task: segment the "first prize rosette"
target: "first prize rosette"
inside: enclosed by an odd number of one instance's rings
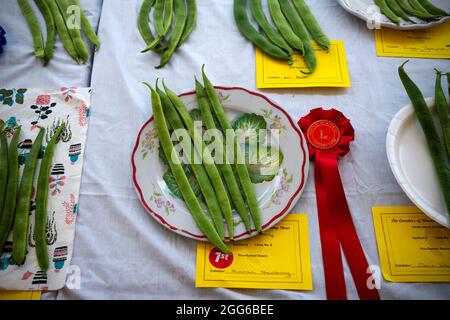
[[[338,168],[338,159],[346,155],[350,150],[350,144],[354,139],[354,130],[349,120],[340,112],[334,109],[328,110],[318,108],[312,110],[308,115],[300,119],[298,123],[308,141],[308,148],[311,160],[315,162],[315,180],[317,204],[324,269],[327,298],[331,300],[345,300],[347,297],[341,253],[341,246],[344,253],[350,269],[359,297],[365,300],[379,300],[378,291],[369,284],[368,264],[352,220]]]

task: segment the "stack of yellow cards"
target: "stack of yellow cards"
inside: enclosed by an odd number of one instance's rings
[[[301,55],[295,51],[293,54],[294,62],[291,66],[285,61],[272,58],[257,48],[256,55],[257,88],[292,88],[315,87],[351,87],[343,41],[332,40],[330,51],[327,52],[313,41],[313,44],[317,58],[317,68],[313,74],[307,75],[301,72],[307,72],[308,69]]]
[[[265,234],[246,240],[230,243],[231,254],[223,254],[209,242],[199,242],[197,249],[197,263],[196,286],[201,287],[245,288],[270,289],[312,290],[312,280],[309,250],[307,215],[303,214],[290,214]]]
[[[377,53],[378,56],[395,57],[429,58],[444,59],[450,58],[450,21],[432,28],[420,30],[395,30],[387,28],[376,30],[375,34]]]
[[[373,211],[373,218],[383,276],[386,280],[394,282],[450,282],[450,230],[438,224],[425,215],[417,207],[375,207]]]

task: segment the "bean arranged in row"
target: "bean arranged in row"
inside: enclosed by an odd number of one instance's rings
[[[46,239],[46,225],[47,217],[48,195],[49,189],[48,187],[53,156],[55,151],[55,147],[65,126],[63,123],[57,129],[48,143],[42,160],[38,178],[36,199],[35,222],[34,231],[35,247],[38,263],[42,271],[47,271],[49,264],[49,262]]]
[[[16,208],[16,202],[18,190],[19,169],[18,150],[19,138],[20,140],[21,127],[16,127],[14,133],[14,134],[9,146],[8,153],[8,179],[7,183],[5,201],[0,221],[0,255],[3,251],[4,245],[7,240],[14,221],[14,216]]]
[[[31,198],[37,163],[38,155],[41,150],[42,143],[45,132],[45,128],[40,128],[39,132],[31,148],[26,161],[20,185],[15,214],[14,218],[13,233],[13,260],[18,265],[23,265],[25,260],[27,245],[27,240],[29,225],[29,218]]]

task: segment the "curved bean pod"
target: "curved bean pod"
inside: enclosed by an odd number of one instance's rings
[[[307,73],[302,71],[302,73],[309,74],[314,72],[317,66],[317,60],[314,48],[313,47],[306,27],[292,5],[289,0],[280,0],[279,3],[281,7],[282,11],[291,25],[296,34],[300,38],[303,43],[304,47],[304,57],[306,64],[309,69]],[[277,0],[270,0],[275,1]]]
[[[18,148],[21,130],[20,127],[16,128],[8,150],[8,180],[6,189],[5,204],[4,202],[3,213],[0,222],[0,256],[2,252],[3,254],[3,249],[8,237],[13,224],[17,198],[19,173]]]
[[[404,69],[406,62],[398,68],[400,78],[412,103],[417,117],[424,133],[426,141],[439,181],[448,213],[450,216],[450,166],[447,159],[446,151],[436,128],[431,112],[426,103],[422,93],[415,83],[408,76]]]
[[[446,99],[442,86],[442,75],[437,69],[436,71],[435,94],[435,105],[438,113],[439,119],[441,125],[443,136],[444,144],[446,148],[448,156],[450,157],[450,131],[449,106]]]
[[[418,10],[417,10],[413,7],[411,5],[408,1],[409,0],[396,0],[400,7],[407,13],[412,16],[425,20],[434,20],[439,18],[441,16],[422,12]]]
[[[277,46],[273,44],[256,30],[251,24],[247,15],[247,10],[246,8],[247,0],[234,0],[234,15],[237,26],[241,34],[250,41],[257,47],[270,56],[278,59],[287,60],[292,62],[292,56],[281,49]]]
[[[416,0],[409,0],[410,5],[416,10],[424,14],[431,14]]]
[[[46,0],[49,7],[52,13],[55,23],[58,34],[65,49],[70,56],[78,63],[80,63],[79,57],[76,50],[64,20],[64,18],[57,5],[55,0]]]
[[[229,240],[234,240],[234,226],[233,217],[230,200],[218,169],[208,147],[203,141],[201,132],[195,127],[194,122],[186,107],[179,97],[175,93],[168,89],[163,81],[164,88],[167,95],[178,112],[194,142],[194,145],[197,150],[202,156],[204,166],[214,188],[224,217],[227,223]]]
[[[259,26],[264,32],[269,39],[271,41],[280,48],[286,51],[287,53],[292,54],[292,50],[288,43],[284,39],[278,32],[270,23],[264,13],[262,6],[261,0],[250,0],[250,6],[253,18],[257,22]]]
[[[436,6],[429,1],[427,0],[418,0],[422,7],[426,9],[426,11],[430,13],[431,14],[437,15],[448,16],[449,14],[444,10]]]
[[[386,2],[386,0],[375,0],[375,4],[379,7],[381,11],[389,20],[398,25],[401,21],[399,17],[393,12]]]
[[[153,16],[155,30],[158,36],[160,37],[164,37],[166,33],[165,34],[163,18],[164,10],[164,0],[156,0],[156,2],[154,10],[154,18]]]
[[[188,38],[192,32],[196,25],[197,17],[197,9],[196,0],[186,0],[187,8],[187,18],[185,27],[178,46],[179,46],[185,42]]]
[[[160,65],[155,68],[161,68],[169,62],[171,58],[178,46],[186,24],[187,16],[184,0],[174,0],[175,18],[174,25],[168,43],[168,47],[166,51],[162,54]]]
[[[5,131],[3,131],[5,124],[1,119],[0,124],[0,222],[3,211],[4,204],[6,191],[8,175],[8,145]]]
[[[268,0],[269,9],[272,19],[283,37],[292,48],[297,50],[303,54],[305,53],[304,44],[298,36],[293,30],[294,26],[290,26],[280,6],[279,0]]]
[[[35,248],[37,258],[40,269],[45,272],[48,268],[49,262],[46,239],[46,230],[47,212],[49,184],[50,171],[52,166],[52,163],[55,147],[59,139],[61,133],[65,125],[63,124],[58,127],[53,136],[47,145],[41,164],[38,178],[36,199],[35,222],[34,230]]]
[[[394,14],[403,19],[414,23],[414,21],[410,19],[410,17],[399,5],[396,1],[397,0],[386,0],[386,2],[388,6],[393,12]]]
[[[81,26],[75,24],[73,27],[67,24],[70,17],[67,11],[70,6],[68,0],[56,0],[57,5],[61,13],[64,18],[66,25],[78,56],[85,62],[89,60],[89,53],[86,45],[81,35],[80,28]],[[81,12],[81,7],[80,10]]]
[[[222,212],[216,194],[206,171],[203,165],[192,163],[190,166],[199,185],[217,232],[222,240],[224,237],[224,222]],[[165,93],[159,89],[156,84],[156,91],[160,97],[166,118],[173,130],[181,129],[185,129],[185,126],[172,103]],[[195,150],[193,143],[191,142],[191,150]]]
[[[294,4],[304,23],[317,43],[328,51],[329,51],[331,46],[330,41],[326,34],[323,31],[320,25],[311,11],[309,7],[304,0],[293,0]]]
[[[154,41],[156,40],[150,28],[149,20],[149,16],[152,8],[156,0],[144,0],[140,9],[138,17],[138,28],[142,37],[147,45],[152,47],[156,52],[163,52],[163,47],[159,44],[160,38],[157,44],[153,45]],[[140,52],[146,52],[145,49]]]
[[[17,202],[13,228],[13,260],[18,265],[22,265],[24,264],[27,251],[27,241],[29,226],[29,220],[30,206],[32,194],[34,178],[35,177],[38,155],[41,149],[43,139],[45,132],[45,128],[40,128],[39,132],[31,148],[26,161],[21,180]]]
[[[20,8],[29,28],[31,32],[34,46],[34,53],[37,58],[45,58],[45,54],[44,47],[43,37],[41,32],[39,23],[30,5],[27,0],[17,0]]]
[[[97,34],[96,33],[93,29],[81,6],[78,0],[70,0],[70,4],[73,5],[77,6],[80,8],[81,22],[81,27],[89,41],[92,45],[94,45],[96,51],[100,50],[100,41]]]
[[[209,240],[221,250],[225,253],[229,253],[230,251],[214,228],[204,211],[202,209],[191,187],[174,148],[164,116],[160,97],[154,89],[150,85],[146,84],[151,89],[152,106],[155,123],[159,137],[159,140],[168,161],[176,182],[182,195],[187,207],[195,220],[200,229]],[[175,162],[171,160],[175,157]]]
[[[225,160],[222,164],[218,165],[228,189],[232,201],[246,228],[247,232],[251,232],[250,218],[245,205],[244,199],[241,193],[232,168],[230,164]],[[196,93],[198,104],[200,108],[203,120],[208,130],[212,130],[217,129],[213,116],[211,112],[207,96],[205,90],[199,81],[195,78],[196,84]],[[224,144],[223,140],[217,136],[219,146]],[[226,152],[226,148],[224,158],[227,159]]]
[[[55,39],[56,33],[55,23],[52,14],[48,5],[45,0],[34,0],[44,18],[46,25],[46,42],[44,51],[45,53],[44,61],[44,65],[47,65],[50,60],[51,60],[53,56]]]
[[[164,16],[163,20],[164,34],[167,34],[172,24],[173,14],[173,0],[165,0],[164,7]]]
[[[262,231],[261,219],[258,201],[251,181],[247,167],[245,163],[245,159],[233,129],[220,101],[217,93],[214,87],[207,77],[204,71],[204,66],[202,72],[204,86],[212,108],[218,119],[223,131],[231,130],[233,141],[234,139],[235,157],[235,165],[239,179],[243,188],[244,192],[255,227],[258,232]]]

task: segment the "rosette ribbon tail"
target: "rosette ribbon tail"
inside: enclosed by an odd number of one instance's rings
[[[310,114],[300,120],[299,124],[306,136],[311,159],[315,161],[315,177],[316,193],[322,249],[327,298],[331,300],[343,300],[347,299],[341,252],[341,247],[346,258],[360,299],[367,300],[380,300],[379,294],[372,284],[369,266],[355,228],[348,205],[339,172],[338,159],[350,151],[350,142],[354,140],[354,131],[348,119],[340,112],[334,109],[326,110],[319,108],[312,110]]]

